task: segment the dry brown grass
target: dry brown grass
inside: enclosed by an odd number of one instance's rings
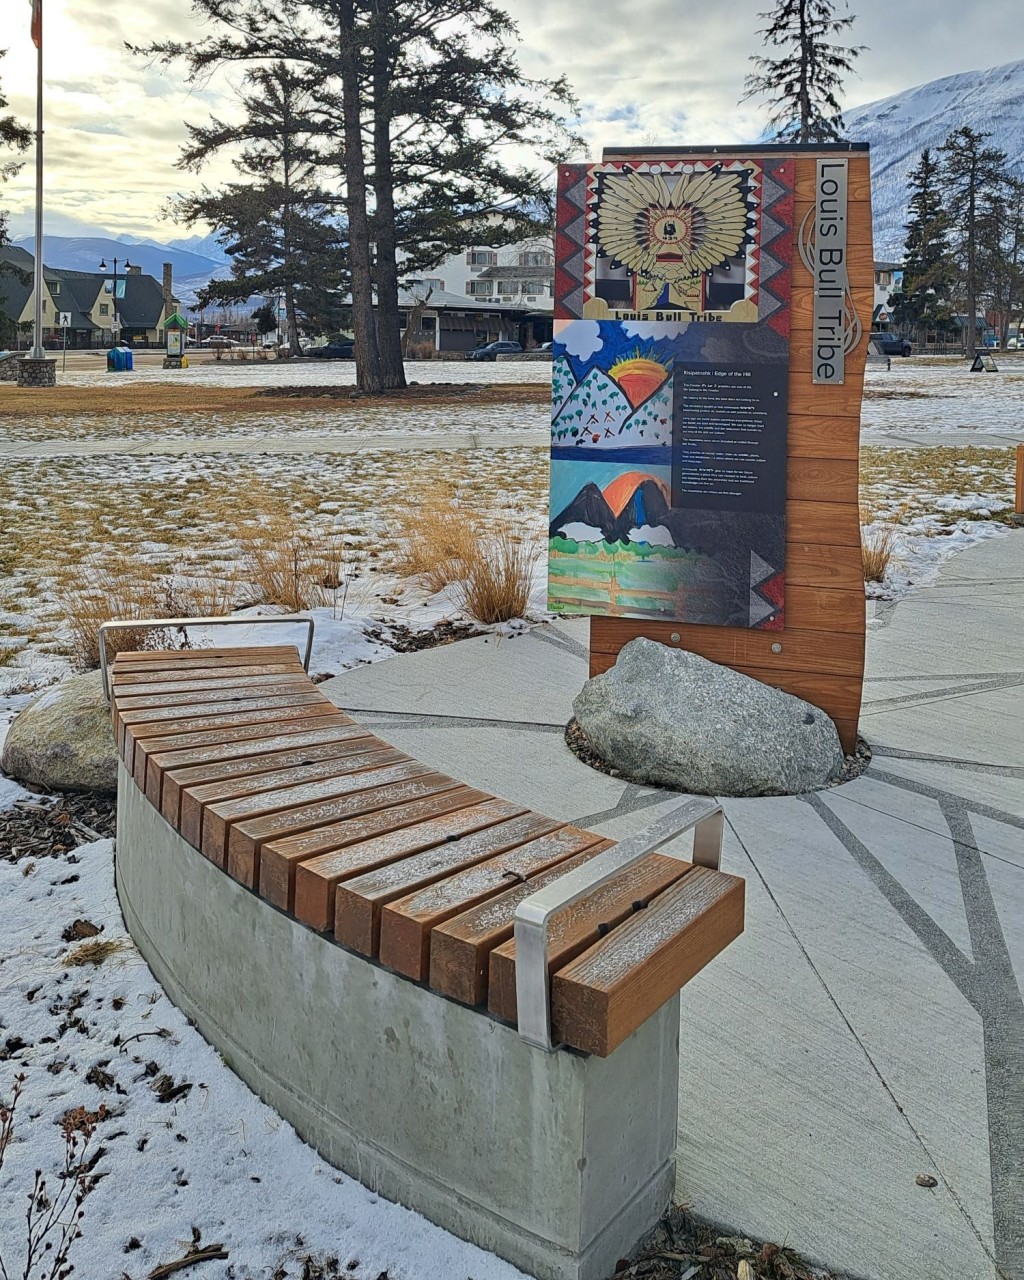
[[[101,625],[111,620],[129,620],[167,616],[161,584],[148,567],[120,556],[102,563],[87,563],[77,570],[72,584],[61,592],[61,609],[68,636],[72,664],[79,672],[95,669],[100,663],[99,636]],[[107,634],[107,655],[156,646],[163,633],[154,630],[127,628]]]
[[[483,624],[499,623],[524,616],[529,602],[533,567],[538,554],[539,547],[527,537],[521,523],[509,518],[472,542],[463,573],[453,592],[459,606],[468,616]]]
[[[62,961],[63,967],[81,967],[87,965],[99,966],[112,956],[125,949],[125,943],[120,940],[109,940],[93,939],[83,944],[67,954]]]
[[[872,531],[862,530],[862,552],[863,574],[865,582],[884,582],[889,566],[894,554],[897,531],[896,524],[889,524]]]
[[[419,501],[396,511],[394,535],[399,548],[394,557],[393,568],[400,576],[418,578],[433,594],[465,577],[476,554],[479,532],[477,517],[456,503],[457,483],[449,479],[436,478],[421,488]]]
[[[302,522],[292,513],[284,511],[266,516],[262,521],[249,523],[239,530],[238,538],[242,551],[242,562],[238,580],[246,604],[278,605],[292,612],[333,604],[344,579],[344,543],[340,535],[311,523]]]

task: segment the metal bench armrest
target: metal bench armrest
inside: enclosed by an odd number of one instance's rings
[[[533,893],[517,906],[514,927],[516,950],[516,985],[519,1035],[527,1042],[552,1053],[557,1047],[551,1040],[550,980],[548,970],[549,927],[552,916],[591,894],[620,871],[662,847],[684,831],[694,828],[692,863],[718,870],[720,866],[724,823],[722,805],[710,798],[693,798],[649,826]]]

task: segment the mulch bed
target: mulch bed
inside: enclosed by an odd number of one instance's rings
[[[115,796],[92,792],[76,794],[41,795],[37,798],[19,800],[11,807],[0,810],[0,860],[15,862],[27,858],[51,858],[65,855],[82,845],[101,839],[114,837],[116,828],[116,800]]]
[[[398,622],[388,622],[380,626],[369,626],[365,628],[366,635],[390,647],[399,653],[417,652],[480,635],[489,634],[486,630],[468,622],[443,620],[426,630],[415,630]]]
[[[616,1280],[728,1280],[804,1280],[840,1280],[838,1273],[818,1271],[806,1264],[794,1250],[771,1243],[760,1243],[743,1237],[724,1234],[721,1229],[697,1220],[683,1208],[673,1207],[629,1259],[620,1260],[614,1274]]]
[[[598,755],[578,721],[573,717],[566,726],[565,741],[570,750],[583,764],[606,775],[647,786],[661,785],[665,790],[675,790],[662,784],[654,784],[641,779],[632,779]],[[840,774],[823,789],[829,789],[846,783],[861,775],[871,762],[871,749],[865,741],[859,737],[855,753],[846,757]]]

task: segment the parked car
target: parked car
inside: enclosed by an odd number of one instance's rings
[[[1006,349],[1015,351],[1020,349],[1024,351],[1024,340],[1015,336],[1008,338],[1006,345]]]
[[[331,359],[354,359],[354,343],[348,342],[346,343],[332,343],[307,348],[302,354],[308,358]]]
[[[895,334],[878,332],[870,334],[870,340],[881,354],[909,357],[912,353],[912,344],[910,340]]]
[[[212,347],[238,347],[245,344],[221,334],[213,334],[205,338],[200,345]]]
[[[495,361],[499,354],[512,354],[521,353],[523,349],[520,343],[513,341],[494,341],[466,353],[466,359],[474,361]]]

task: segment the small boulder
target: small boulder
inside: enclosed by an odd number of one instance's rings
[[[27,786],[49,790],[116,792],[117,758],[112,729],[110,709],[104,699],[100,673],[95,671],[71,677],[44,692],[25,707],[16,718],[6,736],[0,766],[8,774]]]
[[[613,669],[587,682],[573,704],[576,719],[599,755],[628,778],[693,794],[748,796],[798,793],[822,787],[839,775],[845,759],[833,720],[814,705],[685,650],[672,649],[643,637],[624,646]]]

